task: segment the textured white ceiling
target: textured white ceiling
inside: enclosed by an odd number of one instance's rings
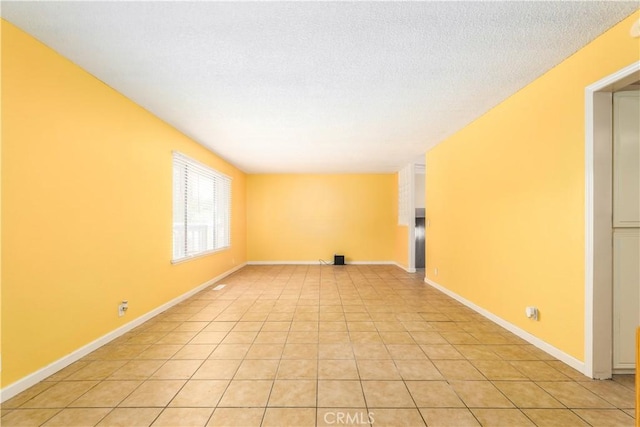
[[[1,2],[2,16],[202,144],[247,172],[394,172],[554,66],[638,8],[639,2],[536,2],[90,2]]]

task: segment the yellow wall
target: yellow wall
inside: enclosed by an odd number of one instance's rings
[[[556,67],[426,154],[427,215],[431,225],[427,230],[427,277],[580,360],[584,359],[584,287],[585,171],[584,167],[585,121],[584,90],[586,86],[640,59],[640,40],[629,37],[630,24],[640,16],[635,13]],[[527,305],[536,305],[541,312],[540,322],[529,321],[523,313]]]
[[[344,254],[347,261],[393,261],[395,240],[397,183],[395,174],[312,175],[300,174],[257,174],[247,176],[247,215],[248,259],[252,261],[316,261],[320,258],[331,262],[335,253]]]
[[[2,273],[2,383],[6,386],[145,313],[246,261],[245,186],[244,174],[12,25],[2,21]],[[172,150],[178,150],[233,177],[232,249],[172,266]],[[130,308],[125,317],[117,317],[117,305],[123,299],[129,300]]]

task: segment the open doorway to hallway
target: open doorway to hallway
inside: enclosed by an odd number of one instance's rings
[[[629,138],[633,145],[626,142],[616,150],[616,127],[619,120],[614,117],[614,98],[621,98],[616,93],[638,89],[633,86],[640,80],[640,62],[636,62],[586,88],[585,199],[585,375],[600,379],[610,378],[614,372],[631,372],[635,364],[626,354],[635,350],[635,346],[630,346],[636,339],[628,331],[634,331],[640,322],[640,276],[637,254],[639,238],[634,235],[633,228],[637,228],[640,220],[636,202],[630,201],[630,196],[638,198],[638,170],[640,161],[637,152],[633,156],[634,144],[640,144],[637,135]],[[630,124],[632,130],[640,125]],[[618,221],[621,214],[625,221]],[[629,104],[636,109],[632,100]]]
[[[421,163],[416,163],[414,167],[415,180],[414,178],[415,186],[414,190],[415,196],[415,218],[414,222],[415,226],[415,267],[417,271],[425,268],[426,252],[426,237],[425,192],[425,166],[424,161]]]

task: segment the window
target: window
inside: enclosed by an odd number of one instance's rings
[[[230,247],[231,179],[220,173],[180,153],[174,152],[173,163],[173,262]]]

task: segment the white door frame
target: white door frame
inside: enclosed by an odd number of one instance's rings
[[[410,194],[409,201],[409,206],[410,216],[408,226],[408,273],[416,273],[415,260],[415,163],[411,162],[409,165],[411,173],[409,179],[410,186],[409,193]]]
[[[426,163],[423,159],[422,163],[415,162],[414,165],[414,209],[415,207],[415,202],[416,198],[415,194],[416,182],[416,178],[422,179],[424,185],[426,178]],[[425,247],[424,252],[425,256],[424,269],[426,278],[426,248],[427,230],[426,207],[426,184],[425,187],[425,220],[424,231]],[[415,250],[415,219],[414,221],[414,252]],[[414,254],[414,266],[415,267],[415,251]],[[421,156],[424,160],[425,155]],[[416,270],[414,267],[414,272]]]
[[[640,60],[586,87],[585,92],[585,255],[585,355],[584,374],[592,378],[603,379],[611,378],[612,374],[613,317],[612,304],[613,285],[612,280],[612,109],[612,93],[617,90],[637,80],[640,69]]]
[[[399,210],[398,225],[405,225],[404,221],[406,218],[407,234],[407,265],[401,267],[410,273],[416,273],[415,264],[415,175],[415,163],[409,163],[398,172],[398,208]],[[404,187],[407,193],[407,198],[401,197],[401,193]],[[405,209],[408,217],[403,219]]]

